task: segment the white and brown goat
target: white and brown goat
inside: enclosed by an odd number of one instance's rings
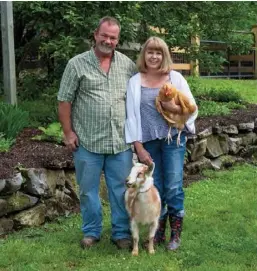
[[[154,170],[155,165],[154,163],[150,166],[145,165],[140,163],[136,163],[132,168],[130,174],[127,179],[126,182],[128,188],[125,194],[125,200],[126,208],[129,214],[130,218],[131,229],[133,238],[133,246],[132,255],[137,257],[138,253],[139,231],[139,224],[145,225],[149,225],[149,237],[148,252],[153,255],[154,251],[154,239],[155,233],[157,229],[160,215],[161,207],[161,202],[159,194],[157,189],[153,184],[153,179],[152,175]]]

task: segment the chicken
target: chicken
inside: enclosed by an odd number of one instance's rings
[[[195,104],[190,103],[190,101],[188,97],[178,90],[170,83],[165,83],[161,88],[159,92],[159,95],[157,96],[155,101],[156,107],[158,111],[164,118],[167,122],[169,126],[169,130],[167,136],[168,144],[172,141],[171,128],[174,127],[178,129],[177,146],[181,145],[180,144],[180,137],[181,133],[185,126],[185,124],[191,114],[195,112],[196,108],[197,108]],[[173,113],[168,111],[163,108],[160,102],[168,102],[172,100],[173,98],[175,103],[175,104],[180,106],[182,110],[181,114]]]

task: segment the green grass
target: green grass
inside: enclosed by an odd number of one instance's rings
[[[109,206],[104,203],[104,230],[101,242],[86,252],[80,249],[78,242],[82,235],[80,231],[81,218],[78,214],[65,219],[61,217],[58,222],[46,224],[39,228],[29,228],[10,235],[5,239],[0,239],[0,270],[79,270],[116,271],[120,270],[165,271],[175,271],[179,270],[188,271],[257,271],[257,265],[256,249],[257,245],[257,218],[256,205],[257,183],[257,168],[249,165],[235,167],[229,171],[206,171],[206,180],[193,184],[185,189],[186,199],[185,204],[187,214],[185,218],[184,229],[182,236],[182,247],[175,253],[166,252],[164,247],[157,248],[156,254],[151,256],[141,249],[139,257],[132,257],[129,252],[117,250],[109,241],[110,235]]]
[[[257,80],[244,80],[224,79],[215,79],[201,78],[200,81],[202,86],[205,87],[215,87],[222,88],[222,87],[226,88],[230,88],[240,92],[244,100],[250,103],[254,103],[257,104]]]

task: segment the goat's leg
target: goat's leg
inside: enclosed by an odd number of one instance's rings
[[[154,238],[156,231],[158,227],[158,219],[156,220],[152,223],[150,224],[149,231],[149,240],[148,251],[150,254],[154,254],[155,253],[154,246]]]
[[[132,219],[131,224],[131,228],[133,239],[133,246],[132,255],[134,256],[138,256],[138,249],[139,235],[139,231],[138,226],[135,220]]]

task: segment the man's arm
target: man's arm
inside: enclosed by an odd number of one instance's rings
[[[78,142],[78,138],[76,134],[72,129],[71,120],[71,102],[68,102],[60,101],[58,107],[59,120],[62,126],[64,134],[65,140],[65,144],[69,149],[71,151],[75,151],[79,144]]]

